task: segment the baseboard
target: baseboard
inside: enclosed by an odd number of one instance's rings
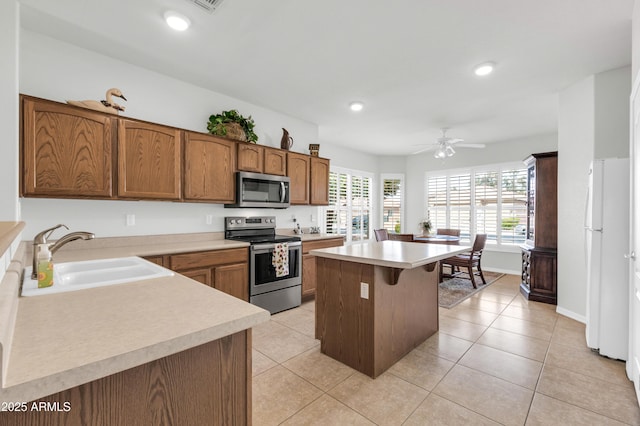
[[[482,267],[483,271],[499,273],[514,275],[521,275],[521,271],[519,270],[512,270],[496,268],[486,268]]]
[[[584,315],[580,315],[566,309],[559,306],[557,306],[556,311],[558,313],[564,316],[568,317],[581,323],[586,324],[586,318]]]

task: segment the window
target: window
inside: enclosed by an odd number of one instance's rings
[[[505,164],[469,170],[456,170],[427,173],[425,177],[426,203],[427,216],[431,220],[433,228],[449,228],[460,229],[462,240],[470,242],[472,236],[478,233],[486,233],[488,244],[505,245],[521,244],[525,241],[526,219],[526,199],[527,169],[518,164]]]
[[[331,234],[344,235],[347,241],[356,241],[370,239],[370,223],[372,175],[368,173],[336,168],[332,168],[329,177],[329,205],[324,208],[324,218],[325,232]]]
[[[382,227],[391,232],[402,232],[404,224],[404,175],[381,175],[382,187]]]

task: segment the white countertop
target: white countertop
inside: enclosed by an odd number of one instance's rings
[[[2,378],[0,401],[30,401],[168,356],[247,329],[269,320],[270,312],[180,275],[56,294],[16,298],[17,310],[10,348],[9,361]],[[223,240],[203,241],[154,241],[150,244],[143,244],[133,237],[130,245],[114,247],[108,242],[95,241],[90,248],[82,249],[82,242],[78,243],[75,250],[61,250],[54,256],[57,262],[137,255],[147,255],[248,247],[248,244]],[[10,286],[18,286],[18,274],[12,272],[4,279],[11,279]],[[24,256],[24,262],[30,262],[30,256]]]
[[[450,257],[463,252],[470,251],[472,247],[466,246],[438,244],[431,244],[395,241],[382,241],[348,245],[339,247],[311,250],[309,254],[321,257],[396,268],[410,269]]]

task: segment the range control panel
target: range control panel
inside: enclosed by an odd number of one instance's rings
[[[225,230],[254,229],[267,229],[276,227],[276,220],[275,216],[257,216],[253,217],[225,217]]]

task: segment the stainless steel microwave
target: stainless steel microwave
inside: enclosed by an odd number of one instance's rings
[[[290,206],[289,196],[290,182],[290,177],[247,172],[236,172],[236,202],[232,204],[225,204],[225,207],[246,208],[286,208]]]

